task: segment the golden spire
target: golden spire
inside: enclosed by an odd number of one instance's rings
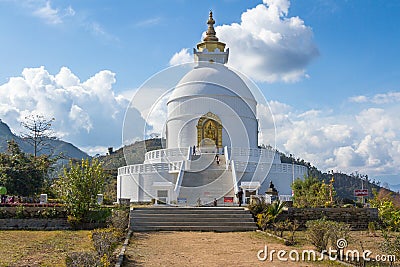
[[[197,44],[197,52],[195,48],[194,54],[196,62],[204,61],[209,62],[215,62],[223,64],[227,63],[229,53],[229,49],[225,49],[226,44],[218,41],[219,40],[216,36],[216,33],[214,29],[215,20],[213,18],[213,14],[210,10],[208,21],[207,19],[208,28],[205,35],[203,41]]]
[[[214,21],[212,14],[213,16],[212,11],[210,11],[209,16],[209,18],[207,22],[208,26],[207,32],[206,33],[206,37],[202,40],[205,41],[218,41],[218,38],[216,37],[216,33],[214,29],[215,19]]]

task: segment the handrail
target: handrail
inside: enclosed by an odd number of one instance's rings
[[[232,177],[234,189],[235,194],[239,191],[237,177],[235,167],[234,160],[231,160],[231,167]]]
[[[179,194],[179,193],[183,179],[184,172],[185,168],[185,164],[184,163],[186,162],[182,162],[181,167],[178,174],[177,179],[175,186],[174,191],[177,197]]]
[[[228,148],[229,147],[225,146],[224,149],[225,162],[226,170],[230,169],[229,168],[229,164],[230,160]]]

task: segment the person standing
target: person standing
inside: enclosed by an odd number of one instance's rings
[[[193,155],[196,155],[196,146],[194,144],[193,149]]]
[[[237,194],[238,202],[240,208],[242,204],[243,193],[243,190],[244,189],[240,188]]]

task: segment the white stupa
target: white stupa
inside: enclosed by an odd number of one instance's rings
[[[177,84],[167,102],[168,114],[166,124],[166,135],[167,145],[165,149],[151,151],[146,153],[144,163],[118,168],[117,189],[117,202],[127,198],[131,202],[147,202],[155,199],[157,203],[180,205],[190,205],[207,204],[217,200],[220,205],[236,205],[236,193],[241,187],[244,191],[243,200],[247,201],[251,195],[264,194],[272,180],[281,197],[288,199],[291,194],[290,185],[295,178],[304,176],[308,172],[307,167],[293,164],[281,163],[279,155],[273,148],[258,148],[257,101],[246,84],[237,73],[226,66],[230,50],[225,48],[225,44],[218,40],[213,26],[215,22],[210,11],[206,36],[194,51],[195,67],[186,74]]]

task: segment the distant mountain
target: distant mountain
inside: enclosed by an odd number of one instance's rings
[[[65,158],[74,158],[78,159],[85,158],[89,158],[90,156],[72,144],[61,140],[49,140],[48,142],[50,146],[52,151],[44,149],[38,154],[51,153],[54,155],[58,155],[62,154]],[[15,140],[18,144],[23,152],[28,153],[33,153],[33,147],[28,143],[18,136],[12,133],[12,132],[8,125],[0,120],[0,152],[4,152],[7,151],[7,141],[11,140]]]
[[[400,184],[396,184],[398,185],[389,185],[390,189],[391,190],[397,192],[399,192],[400,190]]]

